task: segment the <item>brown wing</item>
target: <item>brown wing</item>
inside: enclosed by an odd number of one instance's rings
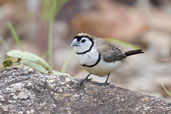
[[[101,39],[97,38],[96,41],[96,45],[97,49],[101,55],[104,60],[104,61],[109,62],[114,62],[120,60],[127,57],[126,56],[120,49],[119,49],[115,46],[109,42],[103,39]]]

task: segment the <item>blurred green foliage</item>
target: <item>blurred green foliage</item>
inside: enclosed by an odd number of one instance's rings
[[[29,66],[34,69],[36,69],[36,70],[46,74],[48,73],[50,74],[52,73],[52,69],[51,68],[48,64],[48,63],[38,56],[32,53],[24,51],[18,50],[12,50],[8,52],[7,53],[7,59],[12,61],[12,63],[23,63],[25,65]],[[9,61],[6,62],[6,60],[3,62],[5,63],[9,63]],[[2,66],[5,68],[6,68],[6,66]]]
[[[54,19],[55,17],[63,6],[67,1],[68,0],[41,0],[40,3],[42,13],[42,17],[45,21],[46,22],[49,24],[49,31],[48,40],[49,38],[48,45],[48,52],[47,50],[49,62],[51,68],[53,69],[53,53],[52,55],[53,49],[52,51],[53,45],[53,29]],[[9,21],[8,26],[15,41],[18,47],[23,51],[23,47],[21,42],[12,24]],[[2,43],[4,47],[8,49],[9,51],[9,46],[7,44],[3,39],[4,38],[0,37],[0,43]]]

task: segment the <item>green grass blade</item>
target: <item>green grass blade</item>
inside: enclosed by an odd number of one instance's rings
[[[104,38],[107,40],[112,43],[116,43],[117,44],[126,46],[130,47],[134,49],[139,49],[139,47],[135,45],[131,44],[130,43],[119,40],[112,38]]]
[[[0,38],[0,43],[2,43],[3,47],[7,50],[11,49],[10,48],[7,43],[6,43],[2,37],[1,35]]]
[[[14,39],[18,47],[22,50],[23,50],[22,44],[13,26],[9,21],[8,26]]]
[[[54,11],[56,7],[56,3],[52,4],[52,7],[50,13],[49,27],[48,40],[48,55],[49,63],[52,69],[53,69],[53,52],[52,54],[53,50],[53,30],[54,16]]]
[[[53,53],[52,55],[53,49],[52,50],[53,46],[53,34],[52,36],[53,32],[53,24],[52,22],[49,26],[49,32],[48,45],[48,59],[50,60],[48,60],[51,67],[53,70]]]
[[[42,11],[42,15],[47,22],[49,23],[49,27],[48,40],[48,61],[52,69],[53,67],[53,52],[52,54],[53,50],[53,29],[54,19],[56,15],[57,15],[59,11],[67,1],[68,0],[52,0],[54,1],[48,0],[41,0]]]
[[[69,54],[64,62],[64,64],[62,66],[61,72],[64,73],[66,72],[67,67],[73,56],[74,52],[74,50],[72,50]]]
[[[169,96],[171,96],[171,92],[169,92],[166,88],[163,83],[161,83],[164,90]]]

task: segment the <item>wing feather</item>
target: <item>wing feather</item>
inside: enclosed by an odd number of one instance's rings
[[[115,46],[109,42],[103,39],[97,38],[96,41],[96,45],[97,49],[104,60],[104,61],[109,62],[113,62],[124,59],[125,57],[126,59],[126,55],[119,49]]]

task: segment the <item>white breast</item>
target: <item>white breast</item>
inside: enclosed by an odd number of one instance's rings
[[[75,54],[76,58],[78,61],[80,65],[91,65],[95,64],[98,59],[98,52],[93,48],[92,50],[84,54]]]
[[[105,62],[101,56],[99,63],[96,65],[92,67],[85,67],[83,66],[86,70],[92,74],[99,76],[106,76],[106,75],[114,70],[118,62]],[[78,59],[79,64],[83,65],[87,65],[89,66],[95,64],[97,62],[99,53],[96,49],[92,48],[92,50],[91,51],[84,54],[75,54],[77,61]]]

